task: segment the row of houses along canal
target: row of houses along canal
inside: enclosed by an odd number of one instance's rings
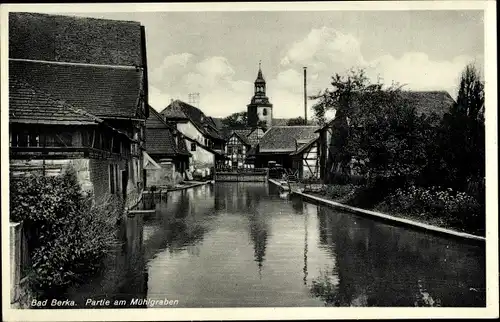
[[[153,213],[130,217],[123,224],[123,243],[108,260],[104,273],[84,286],[72,289],[66,295],[84,307],[86,299],[122,300],[120,307],[166,307],[164,300],[175,301],[175,307],[274,307],[338,305],[347,306],[480,306],[485,304],[484,285],[484,251],[482,247],[447,238],[398,227],[306,202],[297,197],[291,197],[272,184],[247,182],[243,183],[218,182],[189,189],[170,192],[160,198],[144,198],[143,208],[155,209]]]

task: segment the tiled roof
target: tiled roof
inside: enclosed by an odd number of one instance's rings
[[[9,121],[19,123],[61,124],[68,125],[74,125],[95,124],[103,121],[83,111],[79,110],[62,101],[55,100],[45,93],[31,86],[27,83],[9,77]]]
[[[81,63],[134,66],[142,66],[141,31],[141,26],[139,22],[101,19],[32,13],[18,12],[11,12],[9,16],[9,58]]]
[[[175,100],[164,109],[160,114],[167,116],[172,112],[168,110],[177,110],[182,111],[185,116],[197,127],[199,131],[205,135],[209,136],[216,139],[223,139],[220,133],[215,129],[209,126],[209,120],[207,120],[208,117],[199,109],[191,105],[186,103],[179,100]]]
[[[289,153],[297,150],[297,143],[306,143],[319,136],[315,131],[320,127],[316,126],[273,126],[267,131],[261,139],[259,145],[259,152],[270,153]]]
[[[249,142],[252,146],[254,146],[259,143],[265,132],[264,132],[262,128],[254,128],[247,137]]]
[[[446,113],[448,113],[455,102],[449,93],[445,91],[401,91],[400,96],[404,103],[411,107],[415,107],[417,115],[429,115],[434,113],[441,117]],[[338,118],[334,118],[325,124],[318,132],[334,125]]]
[[[245,132],[247,131],[245,130],[234,130],[233,133],[233,135],[237,136],[245,145],[250,145],[250,143],[249,143]]]
[[[150,114],[149,118],[146,121],[146,149],[149,154],[161,154],[167,156],[175,156],[179,154],[185,154],[190,155],[182,144],[177,145],[175,141],[173,133],[175,130],[164,122],[160,114],[150,106],[148,106]],[[185,140],[178,140],[181,142]]]
[[[119,68],[98,66],[46,63],[9,60],[9,77],[30,83],[33,87],[46,93],[55,99],[64,101],[77,108],[83,109],[94,115],[101,117],[135,117],[140,96],[141,86],[141,72],[133,68]]]
[[[240,129],[232,130],[239,135],[239,136],[244,137],[246,138],[252,131],[252,129],[248,128],[246,129]]]
[[[218,118],[212,117],[211,118],[213,121],[217,129],[221,130],[223,127],[222,118]]]
[[[407,101],[410,106],[414,106],[418,114],[428,114],[435,113],[439,116],[442,117],[445,113],[449,112],[450,108],[455,102],[448,92],[444,91],[402,91],[401,94],[402,98]]]
[[[187,117],[182,110],[174,108],[170,109],[164,109],[161,113],[165,118],[172,119],[188,119]]]
[[[168,128],[173,129],[173,128],[164,122],[163,119],[159,113],[152,107],[148,105],[150,116],[146,121],[146,127],[152,129],[159,129]]]
[[[146,128],[146,151],[151,155],[160,154],[173,157],[177,155],[175,147],[175,141],[170,130],[166,128],[162,129],[156,128]]]

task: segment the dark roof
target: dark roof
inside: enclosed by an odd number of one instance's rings
[[[115,128],[101,119],[83,109],[75,107],[65,102],[55,99],[46,93],[32,86],[28,83],[9,76],[9,123],[39,124],[62,125],[67,125],[71,126],[78,125],[89,125],[100,124],[108,128],[117,133],[125,136],[132,141],[137,142],[125,132]]]
[[[159,129],[168,128],[172,130],[174,130],[174,128],[164,122],[162,117],[154,108],[149,105],[148,105],[150,116],[146,121],[146,127],[152,129]]]
[[[223,127],[224,126],[222,121],[223,119],[224,118],[219,118],[211,117],[211,118],[213,121],[215,125],[218,130],[221,130]]]
[[[55,99],[64,101],[77,108],[81,108],[99,117],[136,117],[137,108],[141,92],[142,72],[130,67],[112,67],[66,64],[33,62],[9,60],[9,77],[28,82],[37,89],[48,94]]]
[[[264,134],[259,143],[259,152],[269,153],[289,153],[297,150],[297,144],[304,144],[319,136],[315,131],[320,127],[316,126],[273,126]]]
[[[408,106],[415,108],[417,115],[430,115],[434,113],[439,117],[441,117],[448,112],[455,102],[449,93],[445,91],[401,91],[400,96],[404,103],[408,104]],[[319,132],[333,125],[339,118],[334,118],[323,125],[317,132]]]
[[[27,83],[9,77],[9,121],[17,123],[61,124],[68,125],[86,125],[99,123],[103,121],[81,110],[79,110],[62,101],[55,100],[45,93],[36,89]]]
[[[9,58],[81,63],[102,64],[111,65],[142,66],[141,33],[141,26],[139,22],[101,19],[35,13],[13,12],[9,14]]]
[[[161,113],[165,118],[172,119],[188,119],[188,118],[184,113],[182,110],[174,108],[170,109],[164,109]]]
[[[250,144],[246,135],[247,131],[245,130],[234,130],[233,133],[232,137],[234,135],[238,137],[245,145],[250,146]]]
[[[150,155],[159,154],[175,157],[178,154],[189,154],[185,148],[185,143],[177,146],[173,133],[177,131],[164,122],[160,114],[150,106],[148,106],[150,114],[150,117],[146,121],[146,150]],[[178,141],[184,141],[183,139]],[[180,146],[184,144],[184,147]]]
[[[206,115],[199,109],[191,105],[186,103],[179,100],[174,100],[160,113],[165,117],[174,119],[177,117],[169,117],[170,113],[178,114],[178,112],[173,112],[170,110],[175,110],[182,111],[185,116],[195,125],[202,134],[209,136],[216,139],[224,139],[221,135],[218,130],[209,125],[213,125]]]
[[[146,151],[151,155],[157,154],[161,154],[167,156],[171,156],[173,157],[177,155],[177,152],[175,148],[175,141],[170,131],[167,129],[146,128]]]
[[[234,132],[238,133],[238,134],[243,136],[247,136],[253,131],[252,128],[246,128],[244,129],[235,129]]]
[[[417,114],[421,115],[424,114],[429,115],[435,112],[438,116],[442,117],[445,113],[449,112],[450,108],[455,102],[448,92],[444,91],[402,91],[401,94],[402,98],[407,101],[410,106],[415,106]]]
[[[247,136],[247,139],[250,145],[253,146],[257,145],[264,134],[264,133],[263,129],[259,128],[253,128]],[[262,134],[260,135],[255,131],[259,131],[260,129],[262,132]]]

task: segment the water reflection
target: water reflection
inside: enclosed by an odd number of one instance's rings
[[[171,192],[153,205],[157,213],[127,222],[122,230],[124,243],[108,261],[101,277],[73,291],[72,298],[90,298],[125,299],[138,298],[179,300],[178,307],[256,307],[327,306],[485,306],[485,257],[483,248],[384,224],[304,202],[299,198],[281,197],[279,189],[260,183],[216,183],[187,190]]]
[[[344,306],[480,306],[485,304],[484,294],[469,290],[474,288],[484,289],[484,252],[481,248],[382,224],[347,214],[332,215],[332,210],[318,206],[320,242],[336,260],[336,265],[320,273],[318,278],[314,281],[311,289],[312,293],[321,298],[329,305]]]
[[[147,283],[148,277],[146,269],[146,260],[144,256],[143,237],[143,220],[141,216],[134,216],[132,217],[124,217],[117,233],[117,240],[120,242],[105,259],[101,275],[93,278],[86,283],[69,289],[64,297],[75,301],[79,308],[122,308],[125,302],[127,307],[133,298],[145,298],[147,291]],[[86,305],[87,299],[100,300],[109,300],[110,304],[105,307],[99,306],[94,307]],[[144,307],[144,305],[136,305],[133,307]]]
[[[269,232],[269,226],[265,214],[260,214],[251,214],[249,217],[249,228],[250,234],[254,249],[254,254],[255,260],[258,264],[259,276],[261,277],[263,262],[264,262],[265,254]]]

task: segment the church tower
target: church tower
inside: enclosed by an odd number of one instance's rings
[[[272,125],[272,109],[273,105],[269,101],[268,97],[266,95],[266,82],[263,77],[261,68],[261,64],[259,61],[259,68],[257,78],[254,83],[254,95],[251,100],[250,104],[247,105],[247,119],[249,127],[255,127],[265,122],[266,129],[269,129]]]

